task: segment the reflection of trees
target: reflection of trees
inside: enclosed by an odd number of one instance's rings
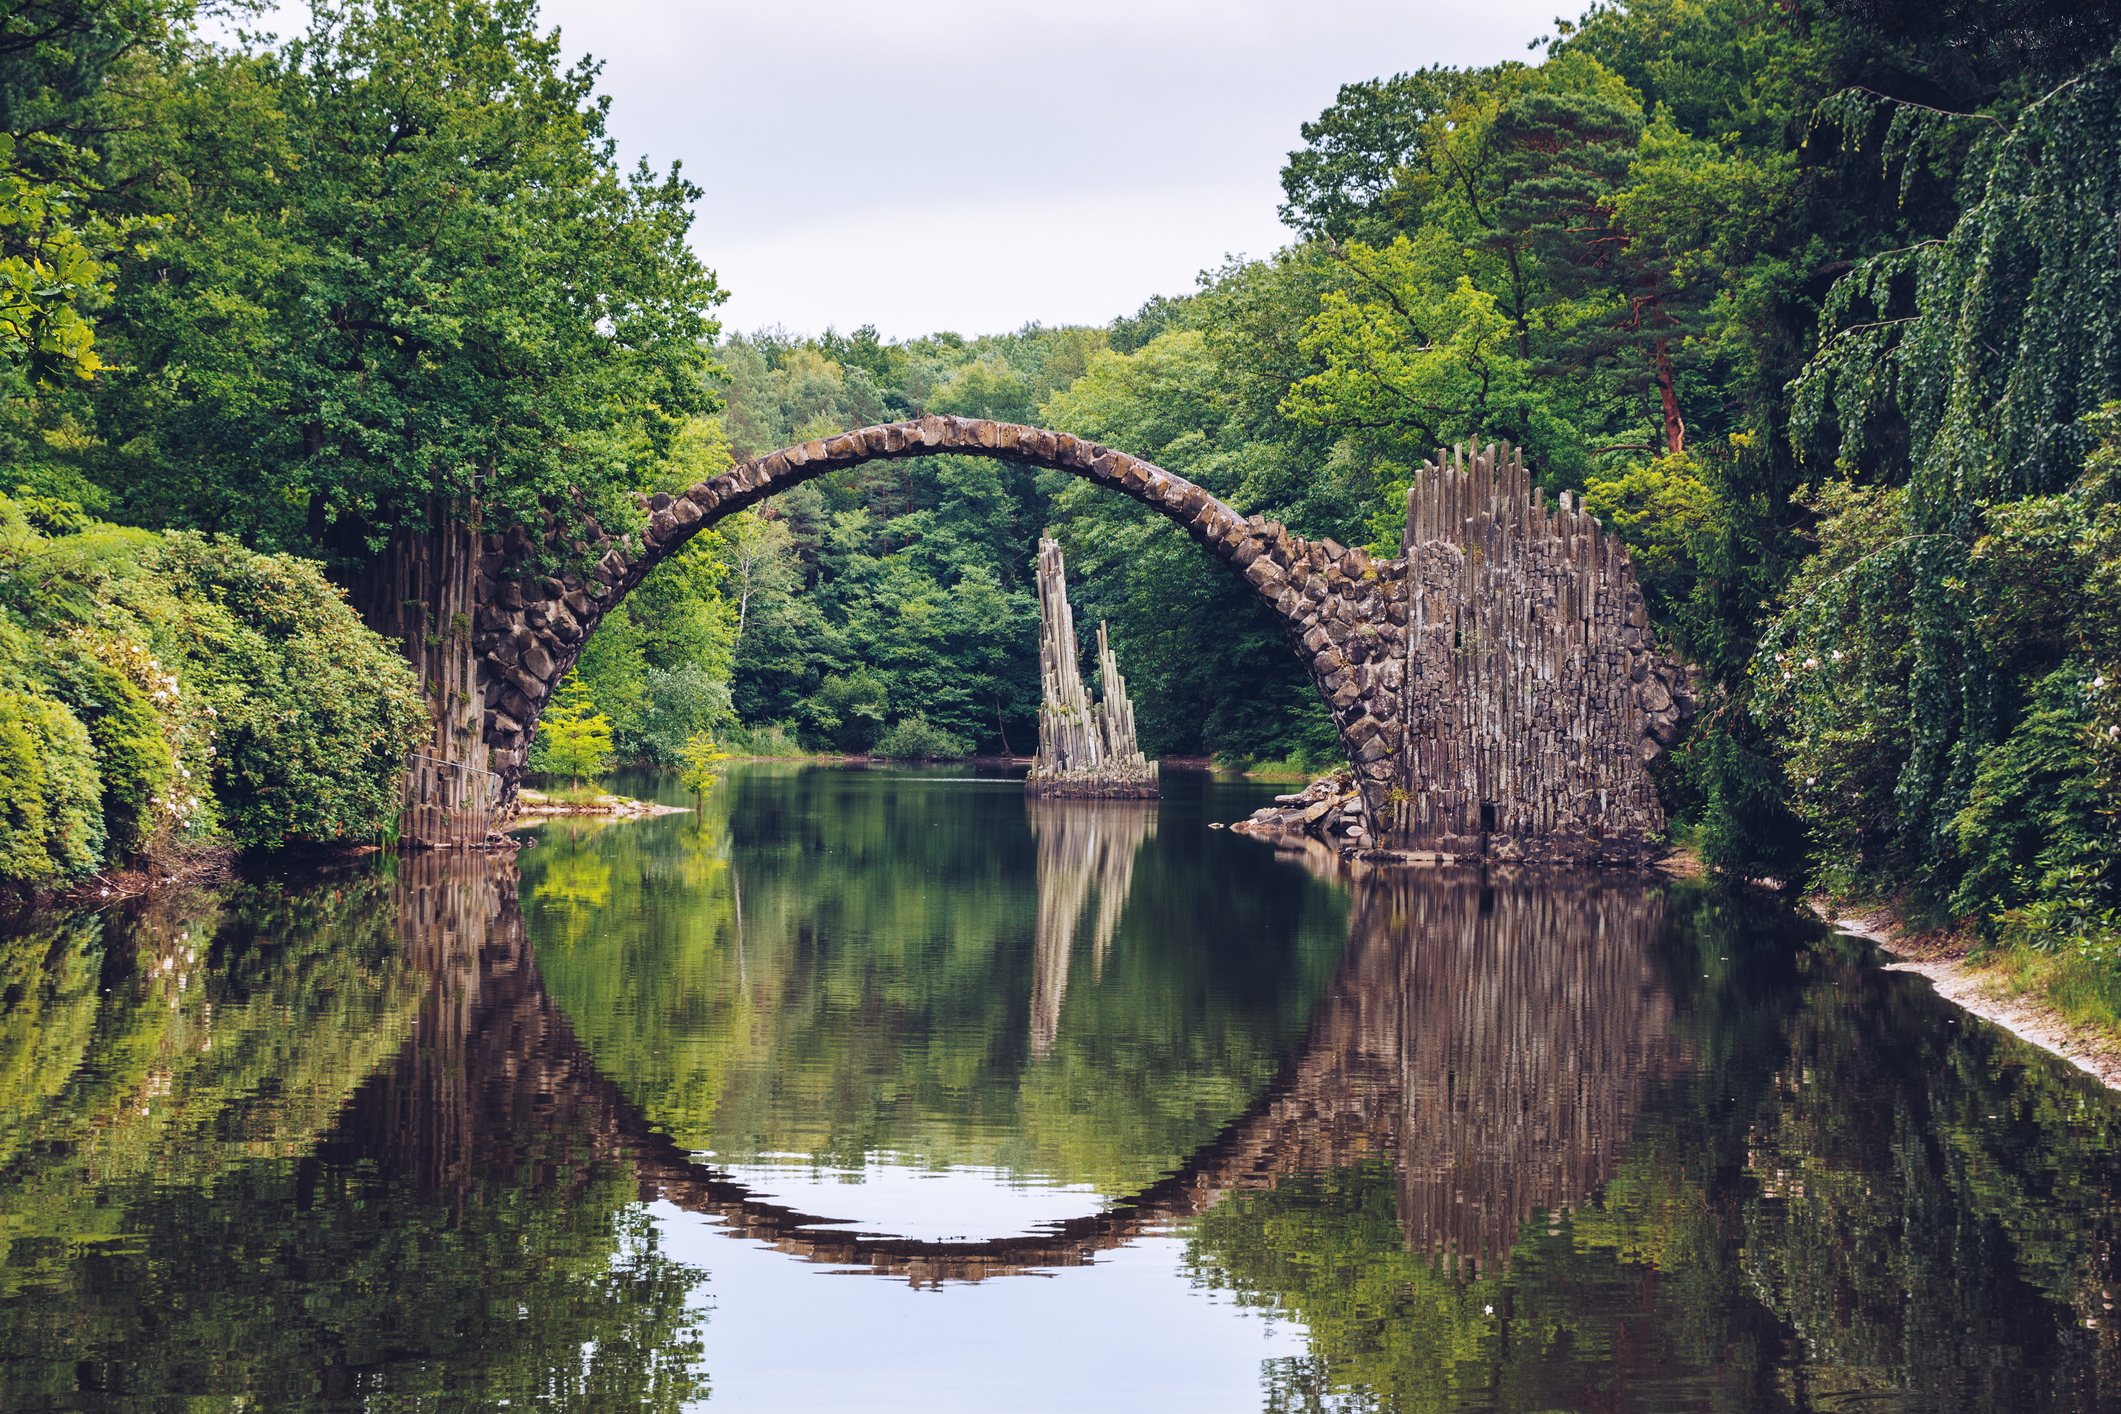
[[[1188,1257],[1205,1280],[1304,1321],[1312,1355],[1267,1367],[1269,1409],[1724,1409],[2065,1410],[2116,1407],[2121,1348],[2110,1305],[2121,1290],[2121,1108],[2092,1082],[1998,1032],[1951,1016],[1922,983],[1876,971],[1783,913],[1702,891],[1662,904],[1614,890],[1581,899],[1393,884],[1358,878],[1352,952],[1311,1037],[1345,1062],[1306,1061],[1280,1104],[1307,1110],[1313,1149],[1295,1164],[1266,1150],[1252,1177],[1193,1224]],[[1578,943],[1548,954],[1545,939],[1574,930]],[[1438,1262],[1450,1250],[1488,1261]]]
[[[208,1183],[253,1157],[305,1151],[330,1124],[358,1082],[402,1041],[420,1001],[421,980],[392,946],[388,886],[371,877],[299,890],[248,884],[214,894],[189,892],[106,913],[54,918],[0,946],[0,1080],[0,1240],[28,1242],[0,1263],[0,1291],[24,1278],[28,1267],[72,1241],[106,1236],[120,1219],[104,1198],[110,1186],[137,1182]]]
[[[541,831],[537,842],[542,852],[536,894],[542,913],[553,920],[561,937],[570,943],[579,939],[592,926],[597,915],[610,906],[613,884],[613,867],[607,851],[599,847],[594,824],[586,842],[579,822],[571,820],[550,825]]]
[[[1076,927],[1094,888],[1098,900],[1092,936],[1093,976],[1102,977],[1106,952],[1116,934],[1131,889],[1135,860],[1144,841],[1155,834],[1156,808],[1153,802],[1111,802],[1033,797],[1025,801],[1037,847],[1038,907],[1035,968],[1031,1006],[1031,1046],[1041,1056],[1053,1048],[1074,949]]]
[[[1508,1250],[1522,1221],[1539,1207],[1558,1213],[1595,1190],[1623,1148],[1647,1078],[1665,1059],[1670,1002],[1650,965],[1649,940],[1661,924],[1661,901],[1634,888],[1483,886],[1430,874],[1362,880],[1339,969],[1282,1075],[1250,1104],[1233,1094],[1219,1135],[1210,1129],[1170,1175],[1125,1198],[1111,1212],[1039,1235],[984,1243],[930,1244],[836,1233],[824,1219],[788,1213],[695,1165],[664,1141],[624,1133],[631,1106],[586,1064],[574,1075],[609,1112],[588,1152],[631,1155],[644,1184],[673,1201],[720,1214],[739,1230],[800,1256],[899,1273],[976,1276],[1040,1265],[1073,1265],[1154,1225],[1206,1212],[1228,1193],[1270,1188],[1288,1175],[1393,1155],[1404,1240],[1483,1263]],[[1094,1028],[1058,1024],[1076,926],[1094,888],[1100,899],[1092,952],[1115,931],[1152,817],[1127,807],[1059,801],[1033,804],[1040,911],[1031,1040],[1055,1053],[1054,1073],[1068,1071],[1060,1044],[1079,1045]],[[786,978],[765,990],[772,1013],[787,1013],[800,985]],[[1164,1006],[1171,989],[1129,977],[1137,1004]],[[643,1043],[668,1052],[692,1038],[655,1034]],[[749,1013],[735,1008],[728,1017],[756,1035]],[[557,1079],[539,1072],[540,1091],[558,1096]],[[868,1045],[874,1029],[837,1033]],[[525,1038],[543,1032],[521,1021],[510,1032]],[[584,1100],[551,1101],[556,1116]]]
[[[565,1075],[534,1070],[551,1112],[588,1152],[630,1155],[645,1191],[724,1218],[739,1232],[799,1257],[926,1279],[982,1277],[1031,1267],[1076,1265],[1153,1227],[1210,1210],[1231,1193],[1272,1188],[1287,1176],[1397,1156],[1401,1231],[1406,1241],[1483,1261],[1508,1249],[1519,1225],[1537,1207],[1557,1212],[1585,1198],[1607,1174],[1626,1139],[1647,1077],[1665,1059],[1670,1002],[1649,964],[1648,940],[1661,921],[1660,901],[1635,889],[1486,887],[1421,878],[1369,881],[1359,890],[1345,955],[1302,1046],[1268,1090],[1170,1174],[1101,1214],[1021,1237],[971,1243],[927,1243],[840,1231],[828,1220],[764,1203],[651,1132],[620,1093],[581,1058]],[[1046,880],[1062,900],[1056,934],[1084,904],[1094,869],[1115,901],[1135,843],[1080,806],[1055,805],[1055,820],[1038,819]],[[541,1036],[562,1024],[542,1001],[547,1020],[507,1027],[516,1038]],[[450,1059],[444,1069],[481,1070]]]
[[[1020,788],[981,791],[823,769],[791,773],[747,766],[733,770],[706,809],[733,862],[702,882],[688,875],[680,847],[693,822],[676,816],[608,833],[600,843],[611,865],[611,900],[569,938],[570,915],[546,903],[542,872],[564,858],[544,845],[522,856],[523,902],[543,979],[602,1070],[678,1143],[737,1163],[767,1152],[857,1168],[881,1150],[915,1162],[1006,1168],[1035,1179],[1088,1183],[1116,1198],[1154,1181],[1245,1109],[1295,1043],[1342,946],[1345,907],[1338,891],[1253,867],[1230,871],[1181,844],[1143,835],[1133,861],[1132,902],[1116,880],[1075,918],[1075,943],[1095,955],[1100,915],[1114,914],[1099,987],[1073,976],[1047,1053],[1034,1052],[1027,1018],[1038,983],[1039,849]],[[1228,948],[1232,934],[1269,941]]]
[[[533,959],[509,861],[406,859],[397,875],[303,891],[245,890],[190,908],[58,925],[0,954],[10,1006],[0,1014],[0,1213],[9,1247],[0,1285],[0,1407],[115,1407],[163,1394],[309,1407],[403,1405],[442,1389],[466,1404],[670,1408],[704,1391],[685,1308],[701,1277],[667,1259],[636,1199],[665,1196],[797,1258],[930,1281],[1072,1265],[1182,1218],[1202,1278],[1302,1319],[1313,1353],[1267,1370],[1273,1408],[1734,1409],[2064,1410],[2115,1407],[2121,1335],[2114,1323],[2121,1111],[2092,1085],[1986,1028],[1944,1025],[1927,990],[1712,897],[1415,876],[1353,878],[1346,949],[1273,1083],[1244,1090],[1242,1068],[1172,1173],[1098,1214],[992,1243],[938,1244],[865,1236],[770,1203],[690,1158],[629,1095],[660,1092],[591,1058],[545,981],[565,970],[601,1024],[644,1032],[626,1065],[686,1043],[689,1008],[710,992],[738,999],[734,958],[664,994],[615,989],[713,947],[727,924],[718,881],[642,832],[703,909],[681,917],[641,885],[649,855],[613,856],[613,901],[656,921],[621,945],[594,929]],[[764,1059],[821,949],[802,952],[791,883],[767,877],[764,945],[751,964]],[[1082,1008],[1170,999],[1171,960],[1130,942],[1110,952],[1103,986],[1075,988],[1044,1071],[1062,1071],[1102,1019]],[[1167,905],[1219,906],[1144,846],[1127,933]],[[1083,1068],[1085,1092],[1129,1072],[1156,1082],[1166,1054],[1113,1048],[1118,1061]],[[979,1021],[1022,1053],[1027,977]],[[896,999],[925,1028],[948,1006],[879,987],[848,996]],[[1214,1034],[1199,1010],[1180,1017],[1186,1035]]]
[[[1875,1398],[1881,1390],[1925,1410],[2121,1408],[2121,1105],[2096,1082],[1994,1028],[1969,1023],[1914,977],[1876,974],[1822,948],[1813,983],[1784,1024],[1786,1043],[1748,1138],[1742,1271],[1774,1309],[1806,1336],[1807,1385],[1821,1403]]]
[[[701,1277],[664,1257],[627,1165],[600,1159],[595,1117],[578,1104],[571,1038],[552,1029],[524,948],[509,861],[428,855],[399,861],[397,874],[297,891],[242,889],[179,920],[106,920],[105,1001],[74,1078],[32,1103],[33,1148],[8,1163],[3,1187],[12,1281],[0,1296],[0,1407],[172,1407],[188,1398],[305,1408],[522,1405],[556,1409],[673,1409],[706,1393],[686,1306]],[[76,972],[48,967],[55,1006],[67,1007]]]

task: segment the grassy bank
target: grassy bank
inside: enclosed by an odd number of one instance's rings
[[[720,746],[734,758],[747,759],[807,758],[817,755],[800,744],[791,728],[783,724],[769,724],[755,727],[737,727],[725,729],[718,738]]]
[[[2096,912],[2039,903],[1997,914],[1991,926],[1992,937],[1984,939],[1965,929],[1972,941],[1965,954],[1968,968],[2004,994],[2038,1001],[2075,1026],[2091,1029],[2121,1047],[2121,924],[2112,911]]]
[[[2022,946],[1992,948],[1967,957],[1967,969],[2005,996],[2038,1002],[2075,1027],[2090,1028],[2116,1047],[2121,1047],[2121,974],[2110,956],[2101,960],[2080,952],[2049,953]]]
[[[1214,769],[1240,772],[1249,779],[1271,782],[1285,782],[1308,783],[1342,768],[1344,763],[1337,757],[1314,760],[1302,756],[1273,760],[1262,760],[1247,756],[1220,755],[1214,758]]]

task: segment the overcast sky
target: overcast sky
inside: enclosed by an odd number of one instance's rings
[[[1182,293],[1227,253],[1264,255],[1289,238],[1276,216],[1281,162],[1342,84],[1435,63],[1467,64],[1528,57],[1527,40],[1551,31],[1557,0],[1283,0],[1072,0],[1043,4],[918,0],[544,0],[545,21],[561,26],[567,50],[603,58],[614,132],[628,155],[681,161],[705,192],[694,242],[730,294],[721,316],[734,329],[779,324],[798,334],[874,323],[886,337],[1008,331],[1028,321],[1102,323],[1158,293]]]
[[[778,324],[798,334],[872,323],[888,338],[952,329],[968,335],[1008,331],[1025,323],[1102,323],[1159,293],[1182,293],[1226,254],[1265,255],[1289,238],[1276,216],[1279,166],[1341,84],[1426,66],[1532,58],[1525,45],[1579,0],[1283,0],[1072,0],[1041,4],[972,0],[544,0],[543,22],[561,26],[567,52],[602,58],[613,128],[627,159],[678,160],[705,191],[693,240],[730,295],[720,317],[733,329]]]

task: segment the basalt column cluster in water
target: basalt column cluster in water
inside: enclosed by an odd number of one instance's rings
[[[1079,673],[1080,651],[1067,598],[1064,560],[1057,541],[1041,539],[1037,577],[1040,604],[1042,697],[1038,754],[1025,782],[1031,795],[1120,798],[1155,798],[1158,794],[1158,766],[1145,758],[1136,742],[1133,707],[1107,638],[1105,624],[1099,623],[1098,641],[1101,699],[1093,704]]]

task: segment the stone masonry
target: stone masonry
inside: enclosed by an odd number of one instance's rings
[[[476,567],[472,652],[483,745],[512,800],[539,714],[604,614],[691,535],[800,482],[875,459],[975,455],[1053,468],[1104,485],[1169,517],[1248,582],[1277,616],[1334,720],[1356,778],[1368,838],[1390,847],[1578,862],[1627,862],[1663,821],[1642,768],[1690,704],[1682,670],[1653,651],[1627,558],[1594,520],[1566,504],[1552,513],[1533,495],[1515,453],[1466,455],[1427,468],[1412,497],[1404,551],[1387,562],[1327,539],[1308,541],[1259,516],[1245,517],[1201,488],[1141,459],[1070,435],[1007,423],[935,415],[810,441],[742,464],[682,491],[643,498],[644,529],[582,541],[548,528],[541,540],[523,527],[484,536]],[[537,571],[540,553],[594,568]]]

